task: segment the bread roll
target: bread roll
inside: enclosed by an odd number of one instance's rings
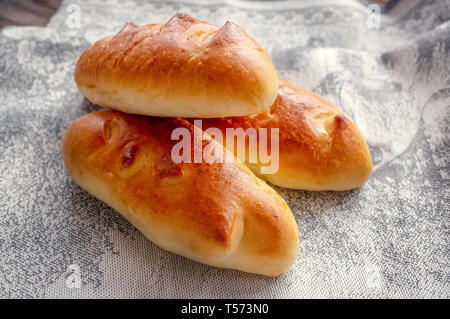
[[[154,24],[141,26],[134,24],[128,24],[117,34],[98,41],[84,52],[76,65],[75,80],[81,92],[93,103],[125,112],[145,115],[179,117],[202,117],[207,118],[229,116],[239,116],[262,112],[268,109],[274,101],[277,95],[278,83],[276,71],[266,52],[247,33],[230,21],[220,28],[184,14],[177,14],[165,24]]]
[[[174,128],[187,128],[192,136],[202,131],[182,119],[146,117],[111,111],[102,111],[86,115],[76,120],[65,132],[62,149],[65,166],[77,184],[94,196],[108,204],[128,220],[149,239],[162,248],[199,262],[218,267],[229,268],[270,276],[279,276],[295,261],[298,250],[298,232],[295,220],[289,208],[280,196],[264,182],[258,178],[240,161],[226,161],[222,163],[185,163],[175,164],[171,156],[172,147],[179,141],[170,139]],[[211,143],[223,150],[228,157],[236,159],[218,143],[210,139]]]
[[[367,145],[357,128],[350,119],[334,106],[320,97],[307,90],[281,80],[278,96],[270,110],[254,116],[202,120],[202,128],[218,127],[225,134],[226,128],[269,128],[279,128],[279,169],[275,174],[262,175],[260,170],[263,165],[258,157],[258,163],[250,163],[248,156],[248,140],[245,145],[247,158],[241,158],[252,170],[256,175],[276,185],[288,188],[318,191],[319,190],[346,190],[361,187],[371,174],[372,166],[370,153]],[[231,149],[224,138],[224,144]],[[270,136],[267,144],[270,146]],[[234,147],[235,153],[238,147]]]

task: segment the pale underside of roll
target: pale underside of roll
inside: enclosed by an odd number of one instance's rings
[[[238,160],[228,161],[224,163],[175,163],[171,157],[171,152],[176,141],[171,140],[171,134],[175,128],[185,128],[193,134],[199,130],[183,119],[146,117],[113,111],[103,111],[89,114],[77,119],[66,131],[63,142],[63,160],[68,171],[78,185],[116,210],[153,242],[164,249],[205,264],[271,276],[278,276],[293,264],[298,252],[298,229],[290,209],[279,195]],[[236,158],[215,141],[208,139],[211,143],[224,150],[226,157]]]
[[[267,53],[244,31],[234,23],[228,22],[221,28],[183,14],[177,14],[165,24],[154,24],[141,26],[131,23],[127,24],[118,34],[100,40],[87,49],[78,60],[75,71],[75,80],[81,92],[93,103],[125,112],[153,116],[180,117],[201,117],[208,118],[230,116],[240,116],[263,112],[271,106],[277,96],[278,82],[276,71]]]
[[[222,142],[249,167],[259,177],[276,185],[288,188],[317,191],[322,190],[336,190],[340,191],[360,187],[371,176],[372,164],[370,153],[367,144],[359,131],[349,118],[333,105],[320,97],[307,90],[280,79],[278,96],[275,102],[268,111],[251,116],[213,119],[202,119],[202,129],[219,128],[225,137],[227,128],[254,128],[258,134],[257,141],[266,140],[270,152],[271,140],[271,128],[279,128],[279,160],[278,169],[275,173],[267,174],[261,174],[261,168],[270,164],[258,157],[257,161],[250,162],[249,151],[249,139],[243,140],[236,139],[236,145],[227,145],[225,138]],[[238,156],[238,146],[245,150],[245,156]],[[267,135],[260,133],[259,128],[267,129]]]

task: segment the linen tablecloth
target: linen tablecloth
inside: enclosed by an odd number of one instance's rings
[[[6,27],[0,31],[0,297],[64,297],[207,298],[281,298],[356,297],[393,298],[450,297],[449,252],[450,192],[450,2],[438,0],[403,0],[388,13],[380,16],[376,7],[350,0],[281,2],[231,1],[144,1],[140,0],[76,1],[66,0],[46,27]],[[127,21],[142,24],[165,22],[177,12],[182,12],[218,25],[230,20],[240,25],[269,53],[281,77],[321,95],[346,112],[358,126],[369,144],[374,164],[373,176],[361,189],[343,192],[310,192],[276,188],[291,208],[299,227],[300,252],[296,262],[283,276],[272,278],[206,266],[162,250],[150,242],[117,213],[75,185],[64,168],[61,155],[61,142],[65,130],[75,118],[99,108],[82,97],[73,80],[74,67],[78,57],[90,44],[104,36],[116,33]]]

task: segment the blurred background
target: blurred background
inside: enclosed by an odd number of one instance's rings
[[[50,18],[61,4],[61,0],[0,0],[0,27],[8,25],[20,25],[41,26],[45,26]]]

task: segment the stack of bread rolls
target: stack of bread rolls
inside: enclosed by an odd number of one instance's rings
[[[129,23],[117,34],[98,41],[84,52],[76,65],[75,80],[80,90],[91,102],[111,109],[84,115],[69,126],[64,137],[62,149],[65,166],[76,183],[94,196],[108,204],[127,219],[148,238],[163,249],[209,265],[277,277],[288,269],[297,258],[299,244],[298,229],[291,211],[283,199],[262,179],[283,187],[308,190],[346,190],[361,186],[371,174],[372,166],[368,147],[358,130],[348,117],[328,102],[308,91],[280,79],[267,53],[245,31],[230,21],[220,28],[184,14],[177,14],[165,24],[138,25]],[[202,119],[204,129],[213,127],[225,132],[227,128],[279,128],[279,169],[271,174],[260,174],[262,163],[236,159],[237,148],[216,140],[193,124],[196,119]],[[175,162],[170,155],[177,141],[172,139],[172,131],[181,127],[196,136],[203,136],[199,144],[203,148],[210,144],[223,151],[226,161]],[[194,138],[191,149],[196,147]]]

